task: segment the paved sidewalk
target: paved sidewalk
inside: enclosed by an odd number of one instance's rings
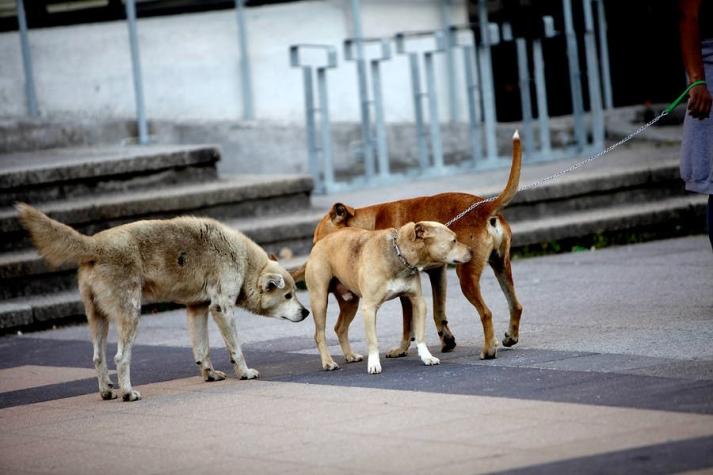
[[[479,361],[482,332],[478,318],[459,292],[454,272],[449,273],[448,316],[459,346],[450,354],[439,354],[434,327],[429,321],[426,334],[434,354],[442,358],[441,366],[423,367],[412,349],[408,358],[382,360],[384,373],[368,376],[365,363],[345,365],[337,372],[322,372],[312,338],[313,326],[309,320],[298,324],[240,314],[239,327],[248,364],[261,371],[262,381],[201,382],[194,367],[183,311],[146,316],[141,324],[132,367],[132,379],[145,398],[137,403],[99,400],[86,327],[80,326],[0,339],[0,473],[213,473],[230,471],[244,473],[476,473],[506,471],[534,473],[665,473],[713,469],[713,255],[706,237],[698,236],[595,251],[519,260],[514,262],[514,279],[524,310],[520,344],[511,349],[501,349],[496,360]],[[398,305],[391,301],[379,312],[378,331],[382,352],[397,342],[401,324]],[[506,303],[490,271],[483,278],[483,294],[493,313],[499,337],[507,326]],[[210,324],[215,367],[230,370],[217,329]],[[366,351],[362,319],[357,316],[350,335],[356,351]],[[329,346],[338,363],[343,361],[333,334]],[[336,305],[331,305],[329,322],[336,320]]]

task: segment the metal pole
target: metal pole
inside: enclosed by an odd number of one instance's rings
[[[603,0],[597,0],[597,8],[599,32],[599,45],[600,61],[602,69],[603,88],[604,92],[604,101],[605,107],[608,111],[613,108],[613,98],[608,48],[607,27],[606,15]]]
[[[585,53],[587,66],[588,84],[588,88],[590,99],[590,107],[592,116],[593,138],[594,146],[599,150],[603,149],[604,139],[604,124],[601,95],[601,90],[594,29],[591,0],[583,0],[585,23]]]
[[[132,72],[135,96],[137,117],[140,144],[148,144],[148,127],[145,113],[143,89],[142,84],[142,77],[138,43],[137,32],[136,19],[135,0],[126,0],[125,4],[129,34],[129,39],[132,63]]]
[[[551,152],[551,145],[549,125],[549,119],[544,68],[545,67],[542,49],[542,43],[540,39],[533,40],[533,58],[535,77],[539,130],[541,155],[544,159],[549,156]]]
[[[410,66],[415,118],[417,136],[419,159],[419,164],[422,171],[428,168],[429,162],[426,140],[425,139],[425,131],[423,125],[423,116],[422,95],[420,83],[419,62],[418,53],[408,53]]]
[[[485,122],[485,133],[487,160],[492,162],[497,159],[496,124],[497,120],[493,86],[492,67],[490,44],[491,45],[488,19],[487,0],[479,0],[479,16],[481,39],[481,45],[479,49],[479,61],[483,100],[483,107]]]
[[[533,122],[530,87],[530,82],[528,66],[527,44],[525,38],[515,38],[516,47],[521,100],[523,124],[523,133],[525,153],[525,157],[531,159],[534,154],[534,137],[532,124]]]
[[[23,0],[17,0],[17,11],[19,27],[21,52],[22,56],[25,81],[25,90],[27,110],[30,116],[35,117],[39,116],[39,112],[35,87],[30,46],[28,36],[28,30]]]
[[[360,0],[352,0],[351,4],[354,33],[353,35],[356,45],[356,59],[361,119],[362,147],[365,165],[365,175],[367,180],[371,179],[374,174],[373,151],[371,135],[371,126],[366,67],[364,59],[363,36],[361,22],[361,15]]]
[[[474,66],[475,51],[473,46],[463,46],[464,66],[466,77],[466,87],[468,110],[469,129],[471,142],[473,165],[477,166],[482,159],[481,138],[481,130],[477,110],[477,99],[479,92]]]
[[[249,52],[246,26],[245,21],[244,8],[245,0],[235,0],[236,11],[238,30],[238,35],[240,54],[241,85],[243,112],[243,120],[252,120],[254,116],[251,74]]]
[[[389,163],[388,149],[385,131],[383,104],[381,85],[380,64],[380,60],[371,60],[371,66],[372,88],[372,95],[374,102],[377,154],[379,169],[379,173],[381,177],[388,177],[390,172]]]
[[[326,68],[317,68],[317,77],[319,97],[319,107],[321,122],[320,128],[321,130],[321,147],[323,163],[325,189],[328,190],[332,188],[335,180],[334,175],[334,169],[331,144],[331,134],[329,113],[328,106],[328,99],[326,75]]]
[[[303,67],[303,77],[305,89],[305,110],[308,156],[308,163],[309,171],[313,178],[315,183],[315,192],[319,193],[324,192],[324,184],[320,172],[317,147],[316,142],[314,96],[312,71],[311,67]]]
[[[575,127],[574,131],[577,142],[577,147],[579,151],[583,150],[587,142],[583,114],[583,104],[578,52],[576,36],[573,25],[571,0],[563,0],[566,40],[572,102]]]
[[[443,168],[444,165],[440,129],[437,101],[435,75],[433,61],[433,53],[427,51],[424,55],[427,84],[427,89],[429,105],[429,117],[431,137],[431,146],[434,164],[434,167],[439,170]]]
[[[457,122],[459,115],[459,110],[456,92],[456,79],[454,55],[452,38],[449,33],[450,21],[449,7],[451,6],[451,0],[441,0],[440,4],[442,29],[445,40],[445,52],[447,71],[449,110],[450,122]]]

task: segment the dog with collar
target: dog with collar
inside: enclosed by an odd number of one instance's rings
[[[408,300],[413,309],[415,337],[419,356],[425,365],[435,365],[440,363],[439,359],[432,356],[425,343],[425,318],[426,306],[422,296],[419,271],[429,267],[450,264],[464,264],[470,260],[471,253],[467,246],[457,241],[455,234],[441,223],[426,221],[408,223],[397,229],[371,231],[348,227],[330,234],[317,242],[311,252],[305,268],[305,280],[309,293],[315,327],[315,340],[320,354],[322,366],[325,370],[333,370],[339,367],[328,352],[325,334],[327,302],[329,292],[335,293],[340,307],[340,318],[335,328],[346,362],[362,361],[363,357],[352,351],[348,337],[348,328],[358,309],[364,314],[366,334],[368,343],[368,374],[381,374],[381,367],[376,332],[376,312],[385,301],[398,297]]]
[[[509,326],[502,343],[509,348],[519,342],[519,328],[523,308],[516,295],[510,262],[511,229],[501,211],[515,196],[518,190],[522,158],[520,139],[517,130],[513,136],[512,161],[508,181],[502,192],[493,200],[482,204],[451,225],[459,240],[471,248],[474,257],[467,263],[458,265],[456,269],[462,292],[478,313],[483,328],[484,342],[480,355],[481,359],[495,358],[498,344],[492,324],[492,314],[480,293],[480,278],[486,265],[490,265],[508,302],[510,317]],[[350,227],[372,230],[399,227],[411,221],[430,220],[445,223],[474,203],[484,199],[478,196],[464,193],[444,193],[432,196],[426,196],[378,204],[361,208],[355,208],[336,202],[315,228],[313,239],[315,244],[331,234],[345,228]],[[445,304],[446,300],[446,267],[441,265],[425,270],[429,278],[433,291],[434,320],[441,343],[441,352],[451,352],[456,346],[455,338],[448,326]],[[387,357],[406,357],[412,338],[412,319],[414,310],[408,298],[401,298],[403,313],[403,332],[400,345],[387,353]],[[290,271],[297,282],[304,278],[305,266]],[[348,318],[348,305],[337,322],[338,328],[344,318]]]
[[[105,353],[109,322],[117,326],[118,348],[115,358],[121,395],[124,401],[136,401],[142,395],[131,387],[130,376],[131,355],[141,313],[142,300],[180,303],[187,307],[195,360],[205,381],[225,380],[225,374],[213,368],[209,354],[207,320],[209,312],[221,331],[235,371],[240,380],[260,377],[258,371],[247,366],[237,336],[235,307],[240,306],[255,314],[298,322],[310,315],[296,297],[294,279],[275,261],[270,259],[263,249],[239,232],[212,219],[181,217],[168,220],[144,220],[122,225],[88,236],[52,219],[33,207],[20,203],[16,205],[20,221],[27,230],[40,253],[50,264],[56,266],[66,262],[79,265],[79,288],[92,336],[94,353],[93,360],[97,371],[100,395],[106,400],[115,398],[108,372]]]

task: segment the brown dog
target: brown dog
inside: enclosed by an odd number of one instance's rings
[[[309,291],[315,326],[315,339],[320,353],[323,369],[328,370],[338,369],[327,349],[325,333],[327,303],[330,290],[337,295],[341,312],[335,329],[347,363],[361,361],[363,356],[353,353],[348,338],[348,328],[356,313],[358,305],[364,315],[368,349],[368,373],[373,374],[381,373],[376,333],[376,313],[383,303],[398,296],[409,301],[414,311],[414,329],[419,356],[425,365],[439,365],[439,360],[431,355],[425,343],[425,304],[422,296],[419,271],[430,266],[448,264],[460,264],[470,261],[471,254],[467,246],[457,241],[455,233],[440,223],[424,221],[416,223],[409,223],[399,228],[375,231],[355,228],[344,228],[325,237],[315,244],[306,265],[305,280]],[[335,281],[339,281],[339,288],[335,289]]]
[[[510,314],[510,323],[502,344],[509,347],[517,343],[519,338],[519,326],[522,308],[516,296],[512,277],[510,257],[511,231],[507,222],[500,212],[514,197],[518,189],[521,166],[521,147],[519,134],[514,132],[512,162],[508,181],[504,189],[494,200],[476,208],[451,226],[458,240],[471,247],[473,255],[469,263],[458,265],[456,269],[462,292],[479,313],[484,333],[484,344],[480,355],[482,359],[495,358],[498,342],[494,334],[491,312],[483,300],[480,290],[480,277],[487,262],[492,268],[508,302]],[[472,204],[483,199],[478,196],[462,193],[444,193],[437,195],[389,202],[356,209],[340,203],[334,204],[315,229],[313,242],[317,242],[334,231],[346,227],[355,227],[365,229],[382,229],[401,226],[412,221],[430,220],[445,223]],[[430,279],[433,291],[434,319],[441,340],[443,352],[451,351],[456,346],[454,337],[448,327],[445,309],[446,287],[446,269],[444,265],[425,270]],[[387,357],[405,356],[410,345],[413,309],[409,299],[401,298],[403,310],[403,335],[401,345],[388,353]],[[350,309],[337,296],[340,307],[340,319]],[[297,281],[303,278],[305,272],[303,267],[291,273]]]

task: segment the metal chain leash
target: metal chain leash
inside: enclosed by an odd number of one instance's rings
[[[647,129],[669,113],[669,109],[666,109],[657,116],[624,138],[609,146],[603,150],[556,173],[541,179],[531,184],[518,188],[518,192],[520,192],[539,187],[546,183],[571,172],[603,156],[627,142]],[[444,224],[449,227],[456,222],[475,209],[485,204],[497,200],[497,195],[492,197],[475,202],[446,223]]]

